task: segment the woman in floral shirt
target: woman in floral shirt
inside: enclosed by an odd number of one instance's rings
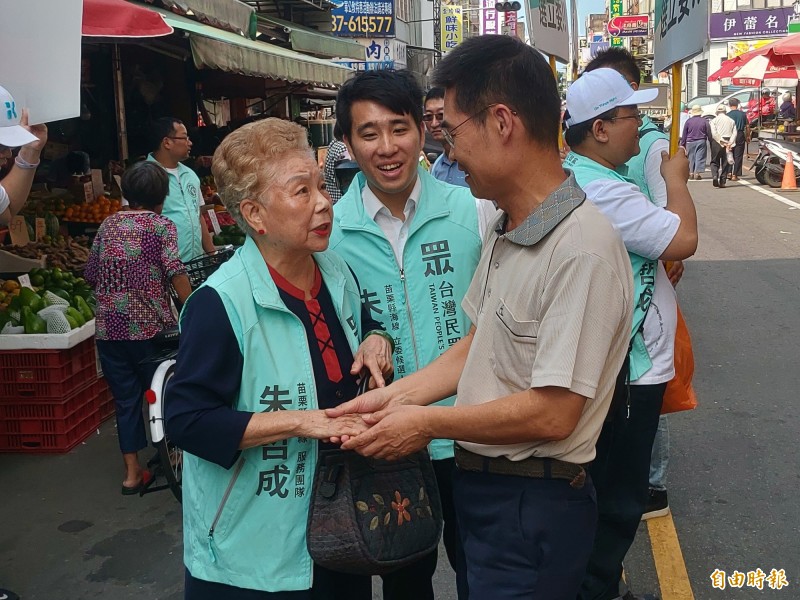
[[[182,303],[192,291],[184,266],[179,259],[175,224],[160,215],[169,185],[167,173],[157,164],[143,162],[135,165],[124,174],[121,184],[123,194],[132,209],[109,216],[99,228],[85,271],[85,278],[94,287],[97,300],[96,327],[97,348],[104,373],[114,396],[119,440],[126,470],[121,492],[126,495],[137,494],[150,476],[139,464],[137,453],[147,445],[141,402],[153,376],[155,365],[142,365],[141,361],[154,353],[152,338],[162,330],[176,325],[169,303],[168,287],[171,283]]]

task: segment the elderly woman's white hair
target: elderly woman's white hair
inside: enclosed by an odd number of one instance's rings
[[[267,191],[276,172],[287,155],[298,153],[313,156],[308,140],[307,132],[303,127],[292,122],[276,118],[268,118],[245,125],[234,131],[226,137],[214,153],[212,165],[212,170],[221,200],[232,217],[246,234],[251,235],[255,232],[241,215],[240,204],[244,199],[257,199]]]

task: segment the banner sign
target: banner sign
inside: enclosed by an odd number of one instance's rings
[[[623,15],[613,17],[609,20],[608,27],[610,37],[644,37],[648,36],[649,30],[649,15]]]
[[[407,43],[393,38],[362,38],[354,40],[366,48],[366,61],[334,61],[338,64],[360,71],[365,71],[389,69],[403,69],[407,67]]]
[[[491,34],[499,34],[500,32],[498,14],[495,8],[495,0],[481,0],[480,21],[480,35]]]
[[[331,10],[332,26],[331,33],[336,36],[347,37],[395,37],[394,0],[340,0],[334,3]]]
[[[757,49],[774,42],[778,40],[769,38],[767,39],[751,40],[747,41],[727,42],[727,58],[730,59],[740,55]]]
[[[611,0],[609,4],[609,26],[612,19],[613,20],[623,16],[622,0]],[[623,47],[623,41],[619,35],[615,36],[610,36],[610,45],[613,47]],[[611,27],[607,27],[610,34],[611,34]]]
[[[22,108],[29,108],[31,125],[80,116],[81,80],[82,0],[3,0],[0,22],[0,52],[4,57],[0,84],[14,96],[14,107],[4,107],[21,115]]]
[[[566,6],[566,0],[529,0],[529,9],[528,16],[530,37],[535,48],[547,55],[554,56],[566,64],[569,60],[569,49],[568,12]]]
[[[762,9],[711,14],[709,24],[709,37],[713,40],[719,40],[739,38],[774,37],[786,34],[789,20],[793,13],[793,8],[780,8]]]
[[[708,32],[707,28],[709,4],[708,0],[656,0],[656,6],[654,28],[654,49],[653,72],[658,73],[677,63],[702,51],[708,39]]]
[[[462,7],[459,5],[442,5],[440,18],[441,28],[442,52],[445,53],[457,47],[462,41]]]
[[[508,35],[513,37],[517,37],[517,28],[518,20],[516,11],[509,11],[505,13],[505,27],[506,25]]]

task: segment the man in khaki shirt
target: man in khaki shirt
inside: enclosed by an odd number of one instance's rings
[[[420,450],[433,438],[457,439],[454,497],[465,558],[458,584],[459,597],[479,600],[521,598],[575,600],[594,537],[597,510],[593,486],[582,465],[594,459],[594,448],[626,351],[632,312],[632,276],[624,246],[610,224],[587,199],[570,174],[562,169],[557,142],[561,107],[553,74],[539,52],[508,36],[488,36],[468,39],[439,64],[436,81],[446,89],[443,131],[475,197],[494,199],[503,212],[486,236],[481,261],[462,305],[474,324],[469,334],[426,368],[330,411],[329,415],[360,411],[371,428],[357,437],[343,440],[343,447],[366,455],[392,459]],[[457,391],[455,407],[426,406]]]

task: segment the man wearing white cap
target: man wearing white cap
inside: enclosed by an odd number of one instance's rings
[[[590,471],[597,487],[599,518],[594,550],[579,598],[583,600],[610,600],[619,597],[618,586],[623,559],[632,542],[646,503],[651,449],[657,426],[666,383],[635,385],[652,367],[663,348],[649,343],[644,323],[653,299],[659,260],[682,260],[692,255],[697,247],[697,230],[695,209],[687,187],[688,162],[682,149],[671,159],[662,151],[661,174],[666,185],[666,210],[655,205],[628,175],[626,163],[640,152],[638,127],[643,123],[636,104],[654,99],[657,90],[635,90],[621,74],[610,68],[598,68],[581,76],[567,91],[566,140],[573,150],[563,164],[572,170],[589,197],[617,228],[627,248],[633,272],[635,309],[631,328],[628,373],[619,379],[614,402],[597,445],[597,456]],[[636,598],[628,592],[623,598]]]
[[[40,153],[47,140],[47,129],[44,124],[29,126],[27,109],[18,108],[11,94],[4,88],[0,86],[0,167],[4,165],[12,156],[12,148],[22,147],[14,161],[14,165],[8,174],[0,183],[0,224],[8,224],[12,218],[23,206],[28,196],[39,161]]]

